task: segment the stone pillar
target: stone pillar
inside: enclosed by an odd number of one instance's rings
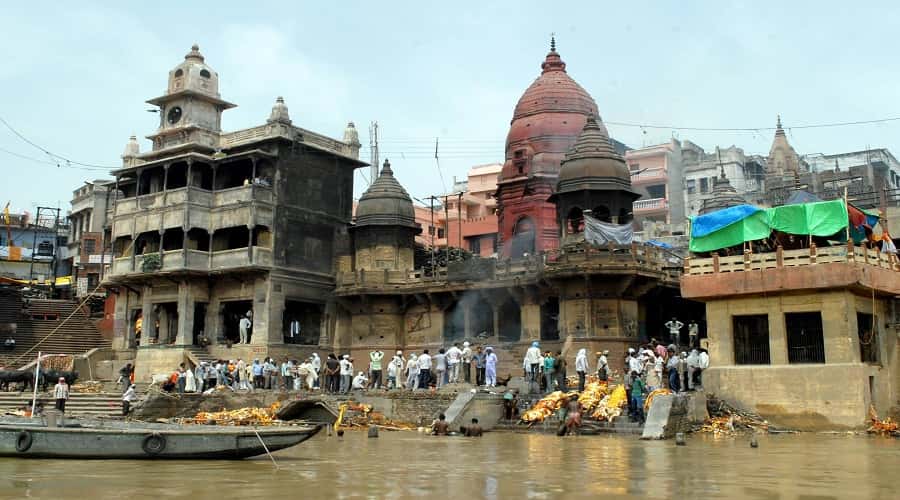
[[[783,365],[788,363],[787,333],[785,327],[783,310],[779,306],[768,314],[770,361],[772,365]],[[727,331],[732,332],[733,325],[728,324],[726,327]],[[733,347],[729,359],[733,361]],[[708,317],[708,324],[716,324],[711,322]],[[707,331],[715,330],[711,328]],[[770,303],[770,300],[765,301]]]
[[[519,340],[524,341],[540,340],[541,315],[540,305],[536,300],[527,299],[520,306],[520,312],[522,328],[522,334]]]
[[[153,308],[153,305],[151,301],[151,287],[145,287],[141,296],[142,300],[142,327],[141,346],[145,346],[150,345],[150,339],[157,336],[156,325],[157,315]]]
[[[194,306],[194,300],[193,300],[189,283],[184,281],[178,284],[178,297],[177,301],[178,315],[178,321],[177,332],[175,332],[175,345],[189,345],[193,344]]]

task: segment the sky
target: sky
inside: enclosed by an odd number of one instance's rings
[[[131,134],[141,137],[142,152],[151,146],[143,137],[154,132],[159,118],[144,101],[164,93],[168,74],[195,42],[220,79],[221,97],[239,106],[223,114],[223,130],[236,130],[264,123],[277,96],[284,97],[295,125],[341,139],[347,121],[355,121],[363,144],[362,160],[369,160],[369,123],[378,121],[381,157],[390,159],[396,178],[418,199],[446,191],[474,165],[504,161],[504,140],[516,101],[539,74],[552,32],[569,74],[595,98],[603,121],[685,128],[754,128],[743,132],[685,130],[609,125],[610,135],[634,148],[684,138],[709,150],[735,145],[749,153],[768,154],[777,114],[781,115],[791,143],[800,154],[837,153],[885,146],[900,155],[900,121],[842,127],[791,130],[791,126],[900,117],[896,33],[900,32],[900,5],[889,2],[692,2],[457,1],[453,2],[267,2],[250,2],[160,2],[142,5],[132,2],[19,2],[5,5],[0,24],[5,39],[0,50],[0,117],[35,147],[0,123],[0,163],[4,177],[0,203],[33,213],[38,205],[68,209],[73,191],[88,180],[110,177]],[[366,188],[367,168],[356,174],[355,196]],[[41,150],[90,166],[85,168],[49,156]],[[439,160],[433,157],[437,137]]]

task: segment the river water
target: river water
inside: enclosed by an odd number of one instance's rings
[[[277,470],[266,456],[244,461],[79,461],[0,459],[0,498],[103,499],[185,498],[190,500],[329,498],[466,498],[510,499],[609,498],[755,498],[856,499],[897,498],[897,476],[900,471],[900,441],[888,438],[817,434],[762,436],[757,449],[750,448],[747,437],[689,436],[687,446],[676,446],[673,441],[643,441],[624,436],[585,436],[561,438],[547,434],[488,433],[482,438],[434,437],[411,432],[382,432],[378,439],[368,439],[365,432],[352,431],[341,438],[321,434],[295,448],[276,452]]]

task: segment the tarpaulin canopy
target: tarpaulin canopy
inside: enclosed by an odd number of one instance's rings
[[[690,244],[690,252],[706,252],[742,244],[747,241],[751,241],[766,238],[771,232],[766,211],[758,209],[749,215],[704,236],[697,237],[693,229],[694,223],[699,219],[715,214],[716,212],[693,218]],[[730,208],[721,211],[732,210]]]
[[[768,209],[767,212],[771,229],[785,233],[797,235],[830,236],[846,228],[848,224],[848,212],[846,202],[842,199],[836,200],[780,206]]]
[[[585,240],[594,245],[605,245],[611,242],[624,245],[631,244],[633,240],[633,228],[631,224],[613,224],[603,222],[593,217],[588,216],[584,216],[584,221],[585,227],[584,234]]]
[[[758,213],[763,212],[763,209],[752,205],[745,204],[727,208],[692,218],[691,223],[691,236],[696,238],[703,237],[720,230],[734,223]]]

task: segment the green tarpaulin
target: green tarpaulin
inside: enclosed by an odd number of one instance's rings
[[[706,235],[701,237],[692,237],[690,241],[690,252],[707,252],[739,245],[745,242],[767,238],[773,230],[796,235],[830,236],[845,229],[849,223],[846,203],[842,199],[838,200],[781,206],[760,211]]]
[[[780,206],[765,210],[769,217],[769,224],[772,230],[798,235],[830,236],[844,229],[848,224],[848,213],[846,203],[841,199],[837,200]]]
[[[692,237],[690,241],[690,252],[706,252],[742,244],[746,241],[750,241],[767,238],[771,232],[768,222],[768,216],[766,211],[759,211],[747,217],[733,223],[705,236],[696,238]]]

